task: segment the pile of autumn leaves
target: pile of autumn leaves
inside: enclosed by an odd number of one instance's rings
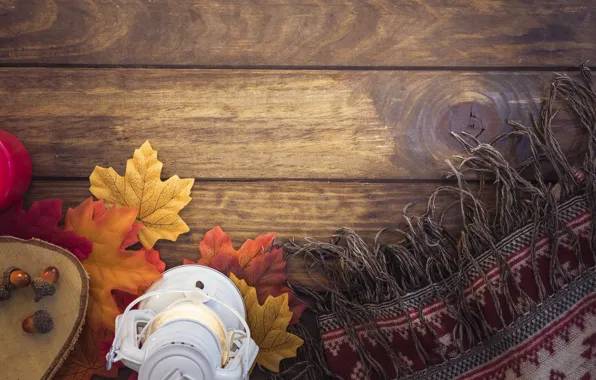
[[[173,176],[163,183],[160,178],[162,163],[157,160],[157,152],[146,142],[127,163],[125,176],[120,176],[111,168],[107,169],[96,167],[90,178],[92,192],[99,200],[88,199],[66,213],[62,227],[57,226],[62,218],[61,201],[53,200],[34,203],[28,211],[23,210],[20,204],[0,214],[0,235],[9,235],[25,239],[38,238],[65,248],[80,259],[90,277],[90,299],[87,312],[87,323],[75,348],[55,378],[73,380],[90,379],[92,375],[117,377],[117,366],[108,371],[104,369],[105,356],[113,338],[115,319],[132,300],[143,293],[152,282],[160,278],[166,266],[153,246],[158,239],[176,240],[179,234],[190,231],[178,213],[191,199],[189,195],[194,181]],[[300,338],[286,331],[289,324],[296,324],[306,306],[297,299],[286,285],[285,263],[281,249],[274,244],[275,233],[267,234],[245,242],[238,251],[233,248],[230,236],[217,227],[206,233],[199,245],[200,259],[197,263],[211,267],[230,277],[240,290],[244,298],[251,335],[260,348],[257,363],[272,371],[278,372],[281,359],[296,356],[296,349],[304,343]],[[139,242],[144,246],[138,250],[127,249]],[[195,263],[185,259],[184,264]]]

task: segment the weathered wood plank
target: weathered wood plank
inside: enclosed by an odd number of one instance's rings
[[[518,66],[574,65],[596,54],[596,25],[593,21],[596,1],[457,0],[453,1],[324,0],[295,1],[291,0],[239,2],[226,0],[186,0],[164,1],[128,0],[2,0],[0,4],[0,62],[111,64],[220,65],[381,66]]]
[[[504,119],[511,118],[528,123],[530,112],[536,112],[552,78],[550,73],[526,72],[362,71],[300,71],[121,69],[90,69],[0,68],[0,127],[13,133],[25,143],[32,155],[35,175],[45,177],[88,177],[95,165],[110,166],[121,172],[134,149],[149,138],[165,163],[164,175],[200,178],[257,178],[426,179],[439,177],[446,158],[462,149],[449,132],[465,131],[477,135],[482,142],[509,130]],[[569,120],[562,114],[556,127],[565,150],[575,152],[582,139],[569,125]],[[527,154],[527,143],[500,146],[508,156],[522,158]]]
[[[159,240],[155,247],[160,250],[163,259],[170,267],[181,264],[184,257],[195,260],[199,258],[198,244],[206,231],[218,225],[231,235],[234,244],[237,248],[247,239],[254,239],[257,235],[274,231],[280,241],[310,237],[327,241],[337,227],[350,227],[357,231],[368,243],[373,244],[376,233],[383,228],[404,227],[402,213],[403,207],[412,202],[421,202],[411,208],[411,214],[425,212],[426,201],[440,183],[377,183],[274,181],[270,182],[196,182],[191,193],[193,200],[180,214],[192,230],[174,242]],[[68,207],[75,207],[91,195],[88,190],[89,183],[85,181],[74,181],[34,180],[27,196],[26,207],[35,201],[46,199],[62,199],[65,213]],[[458,218],[452,216],[445,219],[445,225],[451,228],[457,226]],[[438,207],[445,204],[450,200],[439,198]],[[292,270],[299,271],[300,263],[296,263]]]

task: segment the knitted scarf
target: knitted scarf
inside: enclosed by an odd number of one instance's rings
[[[528,126],[508,120],[514,130],[487,143],[465,133],[454,135],[466,152],[447,161],[448,175],[456,185],[439,187],[431,197],[424,215],[411,217],[406,206],[403,215],[407,228],[381,231],[371,248],[354,231],[344,228],[337,230],[329,243],[309,240],[301,244],[290,242],[284,246],[286,258],[299,256],[316,286],[289,283],[294,292],[309,300],[318,322],[318,336],[310,334],[301,326],[296,333],[309,338],[301,353],[306,359],[285,374],[308,379],[336,378],[348,380],[371,379],[509,379],[596,379],[596,213],[596,93],[588,67],[581,66],[581,82],[564,75],[556,75],[540,115]],[[555,102],[560,102],[574,114],[586,135],[587,150],[583,164],[574,166],[567,160],[550,127],[557,115]],[[514,168],[495,147],[496,143],[514,135],[530,146],[530,157]],[[460,214],[463,227],[456,235],[443,226],[445,211],[454,209]],[[381,244],[381,237],[388,233],[400,236],[400,244]],[[440,211],[437,206],[439,197],[447,198],[447,207]],[[485,201],[487,192],[495,192],[490,209]],[[554,173],[556,179],[546,176],[545,172]]]

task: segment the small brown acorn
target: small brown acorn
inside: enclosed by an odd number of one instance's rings
[[[11,272],[9,276],[9,280],[10,284],[16,288],[22,288],[27,287],[31,283],[31,279],[30,275],[26,272],[22,270],[18,269]]]
[[[37,302],[44,297],[53,295],[56,290],[55,282],[56,283],[59,277],[59,271],[56,267],[50,266],[44,270],[40,276],[33,279],[31,284],[35,294],[34,302]]]
[[[59,271],[56,267],[52,266],[45,268],[40,277],[43,279],[47,281],[52,283],[56,283],[59,277]]]
[[[2,283],[5,287],[9,289],[18,288],[22,288],[27,287],[31,283],[31,279],[30,275],[26,272],[17,267],[9,267],[3,272],[2,277]]]
[[[49,313],[45,310],[37,310],[33,315],[26,318],[22,323],[22,328],[25,332],[30,333],[47,333],[53,329],[53,321]]]

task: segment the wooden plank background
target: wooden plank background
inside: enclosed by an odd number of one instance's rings
[[[596,24],[593,16],[596,6],[593,1],[509,0],[464,0],[442,1],[416,0],[277,0],[273,1],[199,0],[154,1],[144,0],[2,0],[0,61],[11,63],[31,63],[240,66],[466,66],[547,66],[576,65],[596,48]]]
[[[403,208],[410,203],[419,203],[411,210],[418,213],[425,211],[426,201],[439,184],[435,182],[376,183],[358,182],[290,181],[276,181],[226,182],[222,181],[197,182],[190,193],[193,201],[180,213],[193,231],[181,236],[177,242],[159,241],[163,258],[170,267],[181,264],[183,257],[195,260],[199,257],[198,244],[204,232],[217,225],[232,233],[234,240],[240,242],[271,231],[277,232],[279,239],[301,239],[307,237],[327,239],[332,231],[339,226],[351,227],[359,232],[371,242],[379,230],[401,222]],[[28,196],[28,203],[40,199],[55,198],[64,200],[64,207],[75,207],[91,195],[88,181],[34,180]],[[454,217],[446,220],[447,226],[454,226]]]
[[[0,116],[3,126],[27,142],[34,160],[34,175],[45,177],[88,177],[95,165],[112,166],[121,173],[133,150],[149,138],[165,162],[163,174],[206,179],[438,179],[447,159],[462,148],[449,133],[465,131],[487,140],[510,130],[504,119],[512,118],[529,124],[531,113],[539,111],[541,97],[553,78],[551,72],[387,71],[314,71],[126,69],[0,68]],[[564,149],[573,151],[582,137],[569,133],[568,116],[562,115],[557,126]],[[501,148],[512,157],[524,156],[527,145],[509,143]]]
[[[95,165],[111,166],[123,174],[126,160],[146,139],[150,141],[164,163],[164,178],[175,174],[196,179],[192,192],[193,201],[180,213],[192,230],[175,243],[159,241],[157,246],[169,267],[179,264],[183,258],[198,259],[198,243],[205,232],[218,224],[231,234],[235,245],[264,232],[276,231],[280,239],[312,237],[325,240],[338,226],[354,227],[371,244],[379,228],[399,226],[402,207],[411,202],[422,202],[414,208],[420,213],[428,196],[440,185],[445,159],[462,150],[448,132],[470,132],[484,142],[509,130],[505,118],[530,122],[530,113],[538,111],[554,71],[572,72],[581,62],[596,57],[596,0],[579,1],[467,0],[440,1],[420,0],[278,0],[274,1],[198,0],[0,0],[0,127],[16,135],[30,149],[35,177],[25,203],[50,198],[62,198],[65,207],[73,207],[90,196],[88,178]],[[565,151],[579,161],[584,139],[564,109],[554,127]],[[528,156],[528,146],[522,141],[502,143],[499,148],[513,163]],[[300,261],[288,263],[289,276],[305,279]],[[447,218],[446,225],[457,229],[458,218]]]

